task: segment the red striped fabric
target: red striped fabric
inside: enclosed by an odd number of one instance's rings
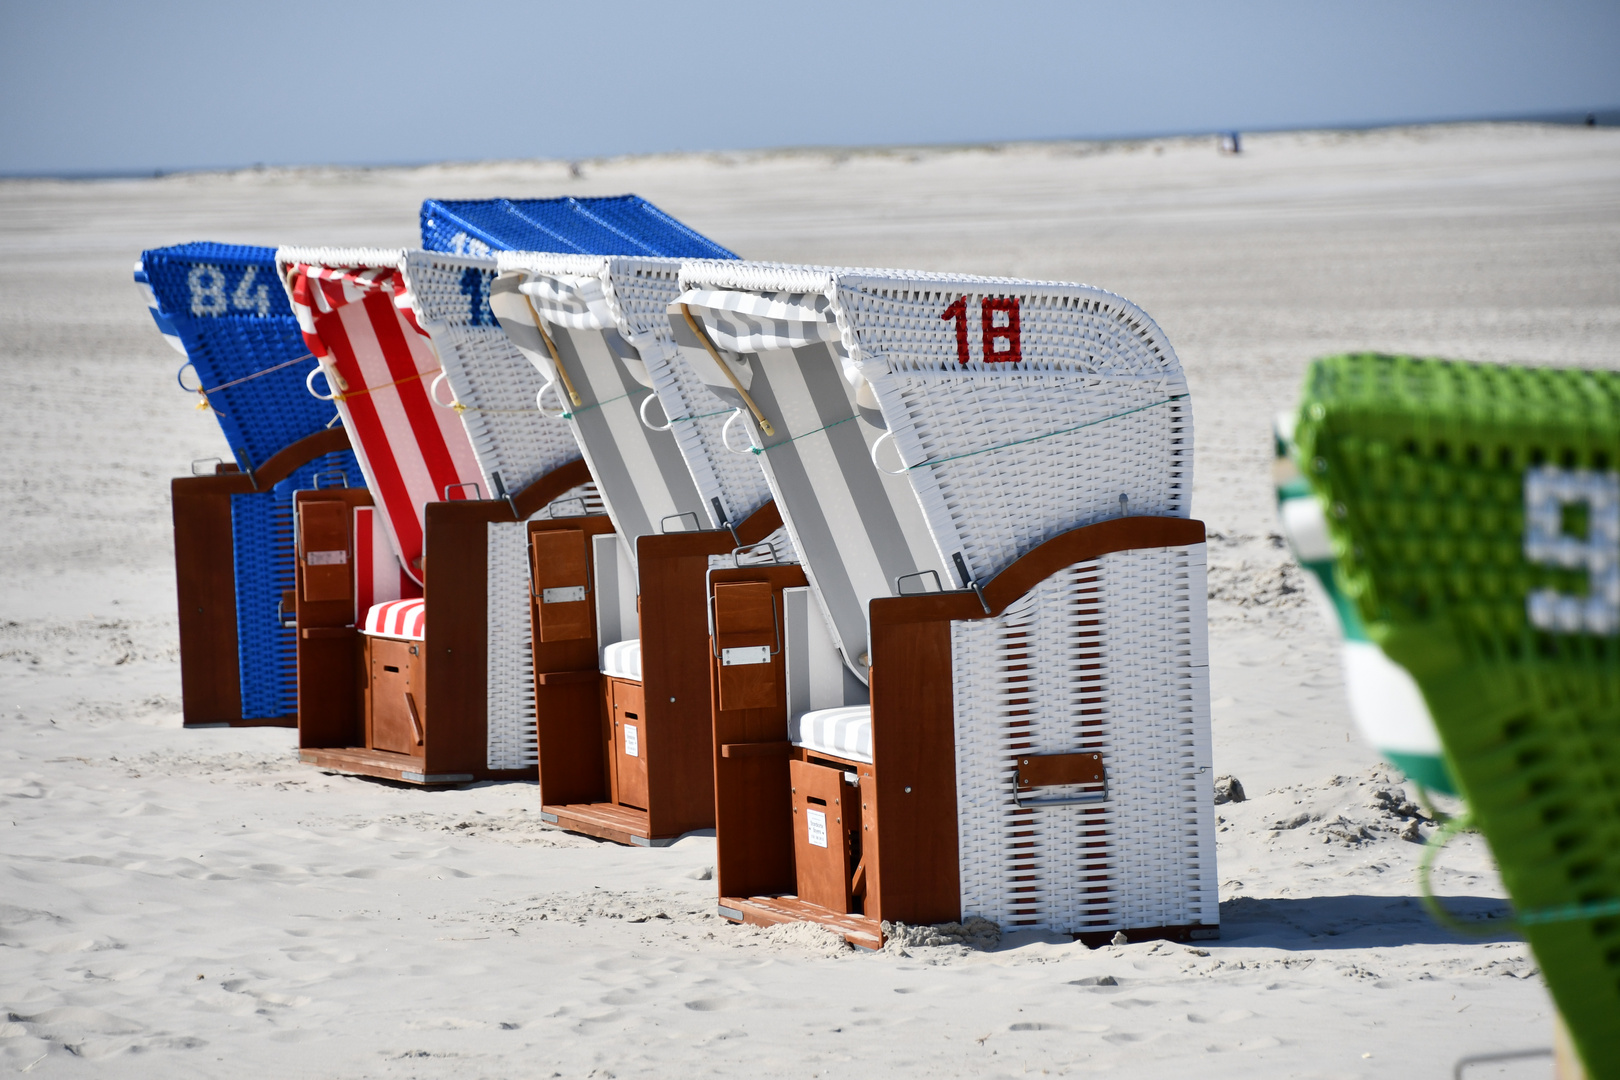
[[[337,396],[336,403],[394,549],[405,572],[418,584],[422,579],[423,519],[427,502],[467,497],[482,477],[470,441],[456,411],[432,405],[428,389],[440,366],[430,341],[417,319],[403,272],[399,267],[322,266],[300,263],[287,268],[292,304],[308,348],[322,363]]]
[[[425,609],[423,599],[418,598],[388,601],[372,606],[366,616],[364,633],[371,636],[420,641],[424,639],[425,623]]]
[[[356,585],[354,624],[361,626],[374,605],[390,600],[420,597],[422,588],[404,573],[390,546],[390,541],[384,528],[381,515],[372,507],[356,507],[354,513],[355,577]]]

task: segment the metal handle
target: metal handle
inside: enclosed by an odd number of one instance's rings
[[[689,530],[682,528],[681,532],[693,532],[700,531],[699,515],[695,512],[685,512],[665,516],[660,520],[660,534],[669,534],[667,523],[673,520],[684,521],[689,518],[692,526]]]
[[[885,430],[872,444],[870,450],[870,456],[875,469],[887,475],[896,476],[903,475],[909,470],[902,458],[900,470],[895,471],[887,470],[878,463],[878,453],[885,440],[893,439],[895,433],[891,430]]]
[[[743,410],[739,408],[733,412],[722,427],[722,442],[726,450],[741,455],[751,454],[753,450],[752,446],[742,450],[735,449],[729,442],[729,432],[734,421],[743,414]]]
[[[331,378],[327,378],[328,389],[333,392],[325,396],[320,394],[313,388],[313,379],[318,374],[326,375],[324,367],[318,363],[306,376],[305,382],[307,391],[314,397],[322,401],[334,401],[338,395]]]
[[[654,432],[662,432],[669,431],[673,425],[673,420],[669,418],[667,408],[665,411],[667,423],[659,428],[647,420],[646,407],[648,403],[656,399],[662,403],[657,394],[653,393],[643,398],[638,409],[638,414],[644,427]]]
[[[461,405],[455,394],[452,386],[452,399],[448,402],[441,401],[436,394],[437,389],[447,378],[448,373],[442,369],[430,384],[428,395],[432,403],[440,407],[456,409]]]
[[[466,483],[457,483],[445,485],[442,496],[442,501],[452,501],[449,494],[452,490],[470,488],[474,490],[476,499],[482,499],[480,488],[478,484],[474,482],[468,482]],[[456,500],[459,501],[469,501],[467,500]]]

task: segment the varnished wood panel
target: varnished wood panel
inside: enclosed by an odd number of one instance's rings
[[[794,760],[790,761],[790,790],[798,898],[839,913],[851,912],[850,877],[853,870],[851,826],[859,820],[858,787],[844,783],[843,770]]]
[[[302,749],[364,746],[364,690],[366,683],[362,634],[352,625],[355,617],[352,580],[343,595],[321,601],[305,601],[296,606],[297,689],[299,744]],[[310,504],[331,504],[350,516],[355,507],[372,505],[371,497],[365,489],[331,488],[294,493],[295,509],[300,522]],[[300,596],[306,595],[303,560],[295,560],[295,588]]]
[[[182,691],[183,723],[187,725],[242,722],[234,570],[234,549],[230,502],[231,493],[252,491],[251,484],[244,474],[228,473],[214,476],[182,477],[171,481]]]
[[[764,709],[722,710],[719,706],[719,663],[709,652],[711,722],[713,726],[715,814],[717,845],[717,884],[722,896],[793,894],[797,889],[794,867],[794,829],[788,792],[791,787],[787,753],[776,750],[788,741],[785,692]],[[714,571],[708,576],[712,586],[742,582],[767,582],[780,609],[782,590],[806,585],[803,568],[795,565],[755,567]],[[774,659],[777,686],[786,688],[782,655]],[[756,752],[745,750],[747,746],[770,747]],[[731,748],[723,757],[718,748],[723,745]]]
[[[713,729],[709,696],[709,645],[706,594],[709,555],[731,551],[731,536],[720,530],[641,536],[637,542],[644,707],[651,731],[647,756],[649,826],[658,837],[713,827],[715,821]]]

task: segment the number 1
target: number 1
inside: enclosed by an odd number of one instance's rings
[[[1021,363],[1020,300],[1015,297],[996,298],[986,297],[981,300],[981,325],[983,361],[987,363]],[[958,360],[960,365],[967,365],[971,360],[968,342],[967,297],[958,298],[941,313],[942,320],[954,323]]]

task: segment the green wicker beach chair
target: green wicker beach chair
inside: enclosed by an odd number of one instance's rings
[[[1592,1077],[1620,1076],[1620,743],[1620,373],[1526,368],[1377,355],[1325,358],[1312,365],[1293,436],[1301,477],[1323,506],[1333,566],[1332,585],[1372,642],[1415,680],[1444,748],[1446,765],[1494,855],[1550,989]]]

